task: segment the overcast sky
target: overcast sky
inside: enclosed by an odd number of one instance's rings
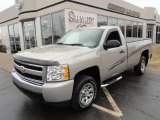
[[[0,11],[2,11],[11,6],[14,5],[15,0],[0,0]]]
[[[148,6],[157,8],[160,14],[160,0],[124,0],[127,1],[138,6],[144,8],[142,7]],[[0,11],[1,11],[13,5],[14,5],[14,1],[16,0],[0,0]]]
[[[126,1],[136,5],[143,8],[146,7],[155,7],[158,11],[160,15],[160,0],[124,0]]]

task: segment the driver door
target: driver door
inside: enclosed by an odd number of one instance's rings
[[[112,40],[117,40],[122,44],[119,47],[106,49],[103,48],[102,52],[101,53],[101,64],[102,68],[101,66],[103,72],[102,74],[103,78],[101,79],[105,80],[109,78],[113,77],[119,74],[125,70],[127,63],[127,48],[125,43],[122,43],[122,42],[118,29],[114,29],[114,30],[109,31],[107,35],[105,41],[107,45],[107,41]]]

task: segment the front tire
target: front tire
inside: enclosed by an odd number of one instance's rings
[[[90,107],[91,107],[91,106],[96,98],[97,94],[97,87],[95,79],[89,76],[85,75],[78,77],[75,81],[74,89],[73,94],[72,101],[72,105],[73,109],[75,109],[77,111],[81,111],[86,109]]]
[[[134,67],[134,72],[135,70],[136,75],[143,75],[145,71],[147,64],[147,58],[144,56],[142,56],[138,65]]]

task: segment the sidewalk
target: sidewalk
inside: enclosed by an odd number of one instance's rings
[[[13,54],[10,54],[0,53],[0,68],[4,69],[10,72],[11,72],[11,71],[13,67],[12,60],[13,62]]]
[[[156,44],[155,46],[154,44],[152,51],[153,55],[151,60],[149,62],[149,67],[153,68],[157,68],[160,69],[160,44]]]

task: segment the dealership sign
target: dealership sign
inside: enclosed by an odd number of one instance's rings
[[[139,17],[138,18],[140,17],[140,13],[126,8],[113,4],[109,3],[108,5],[108,9],[112,11],[118,12],[123,14],[128,15],[135,17]]]
[[[66,31],[68,31],[76,28],[89,27],[96,27],[97,25],[97,15],[95,14],[85,12],[73,10],[66,9],[65,12],[65,17]]]
[[[23,0],[15,0],[15,7],[20,10],[23,6]]]

